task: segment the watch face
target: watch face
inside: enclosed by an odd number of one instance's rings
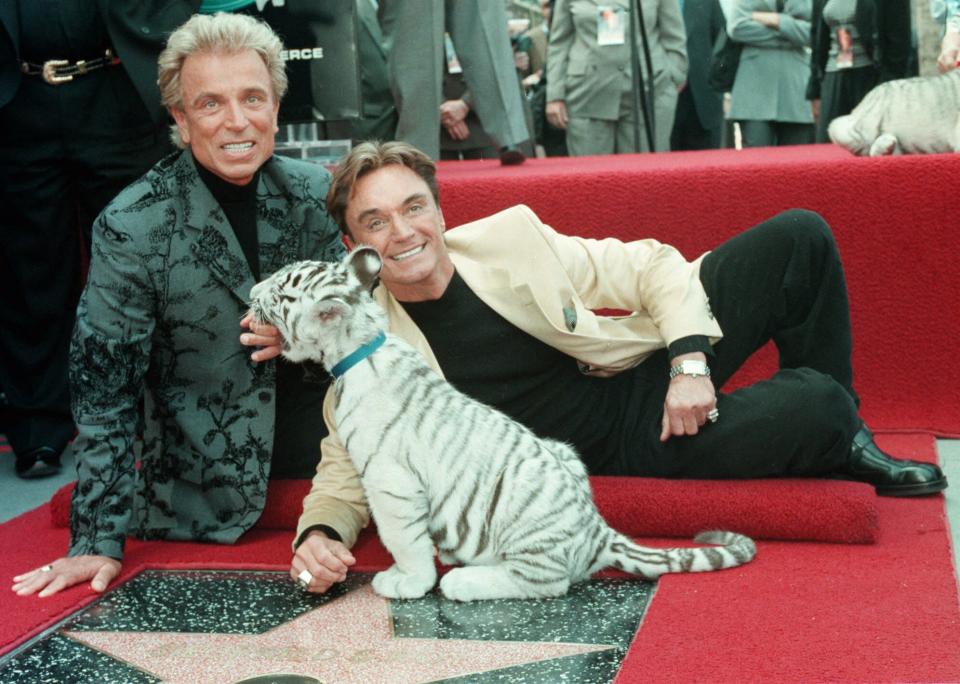
[[[671,367],[670,376],[672,378],[682,374],[692,376],[710,376],[709,368],[705,362],[693,360],[685,360]]]

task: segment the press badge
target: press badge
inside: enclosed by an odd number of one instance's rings
[[[836,60],[836,65],[837,69],[843,69],[853,67],[853,61],[852,40],[850,32],[845,28],[841,27],[837,29],[837,38],[838,50]]]
[[[623,45],[625,42],[625,25],[624,8],[605,5],[599,5],[597,8],[597,40],[599,46],[612,45]]]
[[[445,54],[447,65],[447,71],[451,74],[458,74],[462,73],[462,68],[449,33],[444,33],[444,40]]]

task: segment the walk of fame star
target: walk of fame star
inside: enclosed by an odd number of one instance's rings
[[[651,584],[625,580],[595,580],[575,587],[566,598],[534,601],[494,601],[460,604],[433,594],[417,601],[389,601],[372,593],[369,575],[355,574],[325,597],[304,594],[291,585],[285,573],[206,571],[148,571],[110,593],[57,632],[59,650],[71,643],[123,664],[147,681],[181,682],[188,684],[237,681],[259,675],[283,673],[313,676],[324,683],[425,682],[452,681],[491,682],[546,681],[562,675],[579,682],[611,682],[652,594]],[[0,683],[13,664],[0,665]]]

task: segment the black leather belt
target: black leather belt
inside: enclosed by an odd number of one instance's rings
[[[33,76],[39,76],[50,85],[59,85],[72,81],[75,76],[80,76],[101,68],[117,65],[121,62],[114,54],[112,50],[108,48],[104,52],[102,56],[91,60],[81,60],[71,63],[67,60],[48,60],[41,65],[23,61],[21,65],[21,72],[26,75]]]

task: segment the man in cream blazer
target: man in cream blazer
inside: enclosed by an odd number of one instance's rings
[[[336,170],[326,205],[351,246],[362,243],[375,247],[385,260],[374,296],[388,313],[390,331],[411,343],[437,372],[465,390],[479,374],[506,370],[495,394],[508,396],[520,384],[534,389],[521,397],[521,412],[537,405],[526,424],[541,436],[564,439],[579,447],[582,435],[566,426],[588,415],[588,433],[609,418],[591,404],[591,397],[614,398],[604,405],[626,416],[602,427],[613,436],[579,453],[592,474],[714,478],[840,475],[869,482],[882,494],[902,496],[934,493],[947,485],[937,466],[893,459],[879,450],[857,414],[858,400],[852,386],[850,327],[843,271],[829,228],[816,213],[788,211],[738,236],[690,263],[674,248],[655,241],[590,240],[562,235],[542,223],[530,209],[520,205],[445,233],[431,160],[407,143],[367,143],[354,148]],[[354,560],[348,549],[370,519],[360,481],[337,433],[329,391],[323,413],[330,431],[297,530],[291,574],[319,593],[343,578]],[[780,348],[781,369],[771,378],[726,395],[717,391],[751,354],[771,338]],[[533,384],[525,361],[551,357],[558,373],[537,376]],[[552,421],[563,411],[557,433],[537,429],[543,413]],[[626,309],[627,317],[596,316],[595,308]],[[421,318],[423,304],[439,307],[440,319]],[[517,406],[490,402],[510,415]]]

